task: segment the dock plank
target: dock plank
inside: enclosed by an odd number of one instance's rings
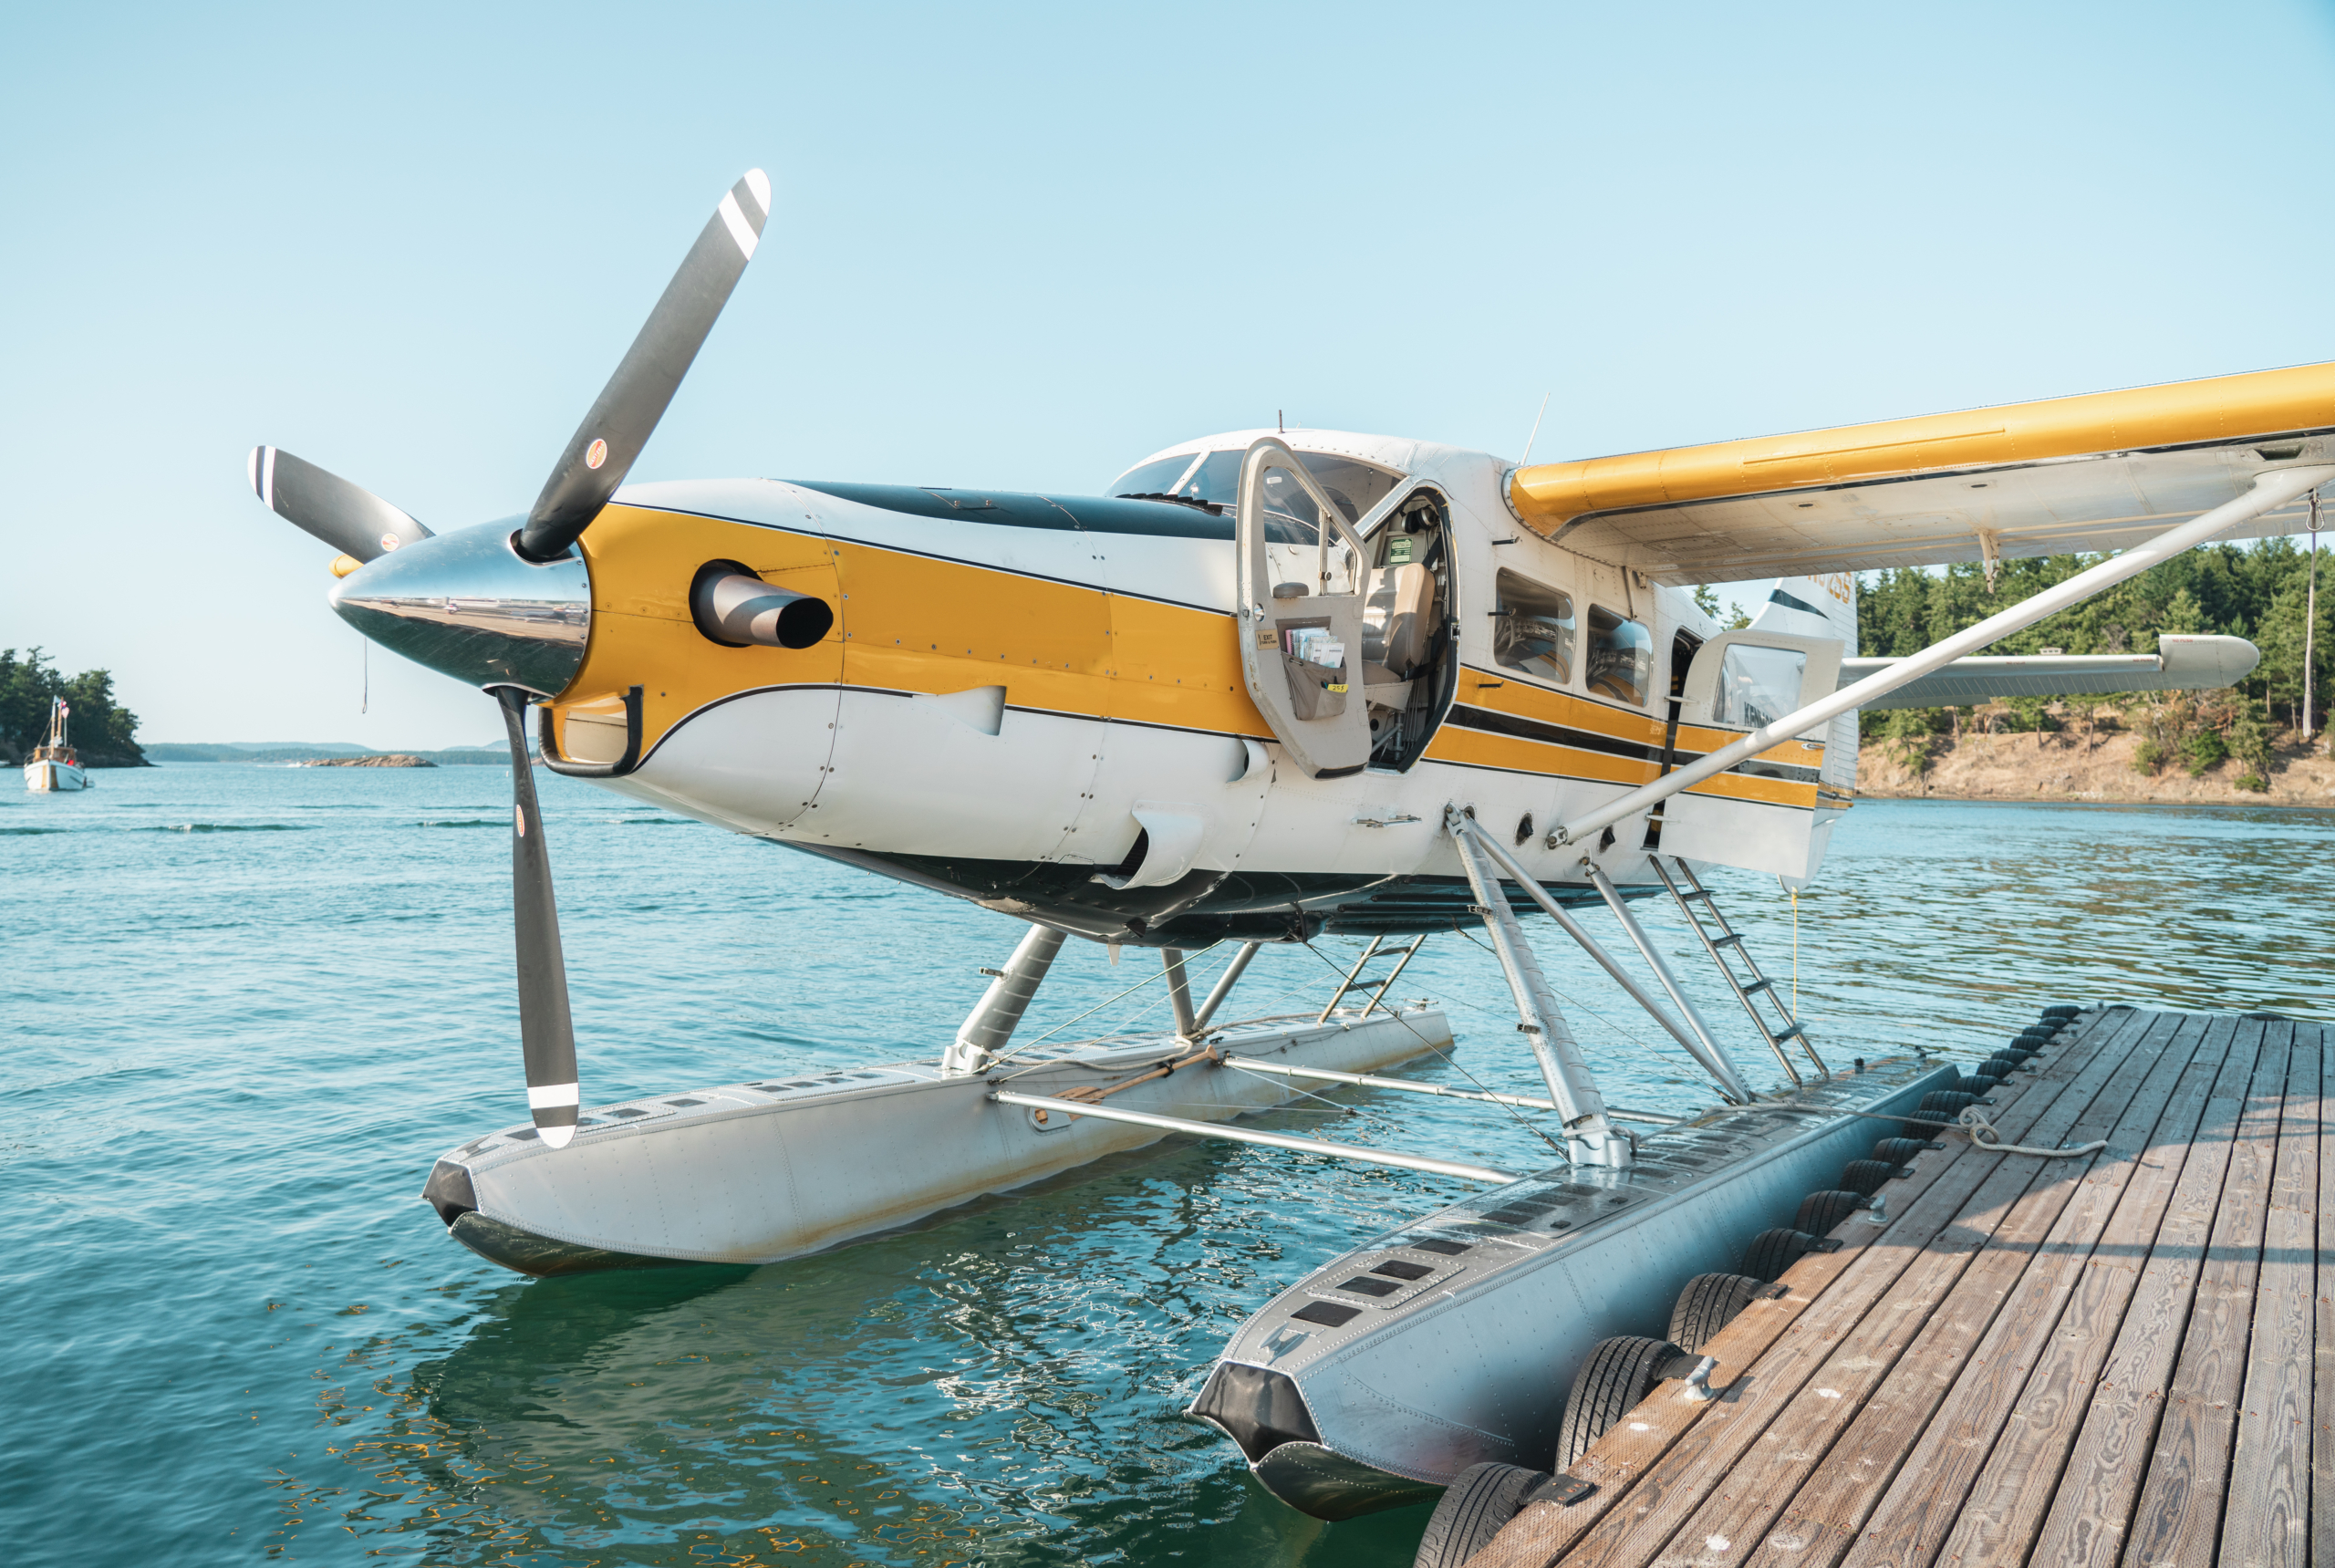
[[[2258,1052],[2258,1026],[2238,1038],[2236,1020],[2215,1020],[2226,1050],[2185,1146],[2164,1150],[2147,1186],[2137,1180],[2092,1258],[2058,1328],[1944,1542],[1925,1557],[1916,1549],[1896,1561],[1975,1565],[2017,1559],[2019,1548],[2037,1537],[2113,1349],[2133,1356],[2135,1341],[2152,1338],[2146,1324],[2158,1320],[2154,1336],[2174,1344],[2182,1327]],[[2079,1473],[2113,1461],[2117,1445],[2102,1442],[2094,1428],[2095,1450],[2079,1465]],[[2138,1461],[2124,1506],[2138,1485]]]
[[[2067,1158],[2008,1156],[1940,1240],[1780,1413],[1759,1445],[1681,1530],[1683,1539],[1706,1542],[1700,1563],[1833,1562],[1847,1550],[1852,1524],[1876,1500],[2007,1300],[2085,1186],[2083,1179],[2099,1156]],[[2058,1143],[2083,1144],[2114,1134],[2151,1085],[2155,1091],[2133,1139],[2153,1124],[2204,1033],[2193,1019],[2160,1018]],[[2104,1223],[2113,1200],[2100,1204],[2091,1230]]]
[[[2183,1568],[2214,1562],[2247,1352],[2292,1032],[2288,1024],[2274,1039],[2267,1033],[2235,1145],[2206,1258],[2153,1442],[2140,1498],[2123,1540],[2124,1568]]]
[[[2330,1101],[2335,1101],[2335,1030],[2322,1025],[2316,1028],[2320,1056],[2322,1093],[2319,1139],[2319,1199],[2317,1219],[2317,1270],[2314,1399],[2311,1421],[2312,1449],[2311,1561],[2314,1568],[2335,1568],[2335,1130],[2327,1126]],[[2304,1049],[2307,1025],[2299,1026],[2296,1049]]]
[[[2178,1033],[2166,1039],[2147,1080],[2107,1136],[2111,1145],[2081,1176],[2038,1254],[2022,1264],[1984,1339],[1925,1335],[1889,1381],[1927,1380],[1937,1389],[1883,1390],[1852,1426],[1825,1468],[1793,1501],[1775,1528],[1791,1542],[1764,1546],[1752,1561],[1775,1563],[1928,1564],[1963,1514],[1967,1495],[2096,1254],[2137,1231],[2144,1246],[2172,1194],[2168,1163],[2177,1168],[2235,1032],[2230,1020],[2183,1020]],[[1963,1289],[1989,1288],[1976,1267]],[[2081,1127],[2069,1141],[2085,1141]]]
[[[1678,1398],[1682,1380],[1662,1383],[1634,1415],[1563,1472],[1599,1489],[1589,1500],[1562,1508],[1553,1504],[1535,1504],[1517,1524],[1518,1536],[1503,1549],[1517,1554],[1517,1561],[1545,1562],[1597,1519],[1636,1477],[1657,1460],[1707,1407]],[[1809,1255],[1784,1276],[1785,1294],[1752,1303],[1704,1347],[1718,1363],[1709,1381],[1722,1389],[1735,1381],[1839,1276],[1884,1236],[1881,1229],[1850,1224],[1839,1251]],[[1915,1157],[1908,1176],[1892,1180],[1885,1189],[1892,1210],[1903,1213],[1972,1147],[1965,1141]]]
[[[2313,1330],[2317,1267],[2316,1212],[2319,1197],[2319,1133],[2322,1118],[2319,1051],[2295,1047],[2290,1054],[2252,1323],[2217,1561],[2225,1568],[2306,1568],[2309,1526]]]
[[[1975,1229],[1964,1217],[1975,1202],[1998,1220],[2024,1181],[1999,1195],[1987,1187],[2007,1157],[1972,1152],[1935,1186],[1738,1379],[1728,1399],[1707,1408],[1706,1415],[1560,1561],[1566,1563],[1633,1563],[1655,1557],[1764,1435],[1775,1417],[1845,1342],[1940,1237],[1960,1220],[1964,1235]],[[2058,1142],[2123,1064],[2158,1015],[2135,1012],[2116,1029],[2091,1033],[2092,1052],[2057,1054],[2042,1076],[2063,1086],[2047,1102],[2036,1096],[2037,1115],[2015,1134],[2005,1127],[2006,1137]],[[1968,1249],[1956,1247],[1955,1268]]]
[[[1620,1427],[1606,1435],[1565,1473],[1600,1487],[1588,1500],[1568,1506],[1531,1504],[1473,1560],[1469,1568],[1540,1568],[1557,1560],[1626,1503],[1634,1519],[1659,1506],[1664,1493],[1706,1463],[1725,1464],[1736,1449],[1724,1429],[1757,1410],[1774,1381],[1774,1366],[1754,1377],[1746,1373],[1786,1337],[1821,1348],[1853,1325],[1856,1308],[1843,1306],[1843,1294],[1871,1300],[1952,1217],[1998,1158],[1956,1137],[1945,1149],[1921,1158],[1911,1179],[1892,1184],[1895,1221],[1867,1240],[1850,1240],[1841,1252],[1803,1257],[1783,1278],[1789,1295],[1746,1310],[1706,1347],[1719,1362],[1726,1396],[1715,1404],[1691,1405],[1676,1399],[1676,1385],[1665,1385]],[[2095,1056],[2115,1056],[2149,1027],[2153,1014],[2120,1011],[2086,1017],[2074,1040],[2083,1047],[2057,1054],[2029,1077],[1995,1119],[2008,1138],[2028,1136]],[[1931,1198],[1943,1183],[1957,1189],[1951,1198]],[[1831,1303],[1812,1321],[1807,1311],[1818,1300]],[[1853,1239],[1859,1228],[1853,1220],[1841,1229]],[[1639,1419],[1649,1428],[1643,1435],[1629,1429]]]

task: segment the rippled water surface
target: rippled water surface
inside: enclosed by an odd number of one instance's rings
[[[1427,1511],[1416,1508],[1330,1527],[1294,1514],[1254,1487],[1229,1442],[1178,1417],[1235,1324],[1283,1283],[1458,1187],[1251,1148],[1177,1142],[804,1262],[526,1282],[451,1243],[417,1194],[439,1151],[524,1116],[509,971],[506,772],[183,767],[108,774],[84,796],[0,796],[0,869],[11,896],[5,940],[0,1331],[12,1355],[0,1421],[0,1547],[12,1563],[415,1562],[435,1563],[1408,1563]],[[1842,824],[1824,880],[1797,908],[1798,1000],[1814,1037],[1837,1059],[1906,1046],[1977,1053],[2057,999],[2335,1014],[2327,917],[2335,815],[1872,802]],[[1018,932],[1002,918],[543,778],[571,963],[586,1103],[809,1068],[935,1055]],[[1697,1079],[1561,937],[1534,935],[1615,1103],[1683,1111],[1707,1103]],[[1275,1125],[1528,1168],[1546,1147],[1521,1119],[1363,1092],[1280,1115]],[[1458,933],[1433,939],[1399,989],[1443,1001],[1460,1033],[1457,1066],[1486,1084],[1539,1092],[1490,957]],[[1024,1031],[1052,1029],[1152,973],[1155,963],[1074,942]],[[1233,1013],[1317,1007],[1351,942],[1261,956]],[[1716,882],[1772,973],[1793,975],[1794,909],[1770,880],[1722,875]],[[1673,912],[1642,905],[1743,1061],[1749,1033]],[[1162,1019],[1156,982],[1066,1032],[1066,1039]]]

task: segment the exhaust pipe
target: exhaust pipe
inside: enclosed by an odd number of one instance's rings
[[[735,561],[712,561],[700,567],[693,580],[690,601],[694,623],[710,640],[726,647],[761,646],[797,649],[812,647],[824,639],[834,624],[834,609],[822,599],[774,587]]]

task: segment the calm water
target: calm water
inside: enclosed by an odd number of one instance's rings
[[[5,873],[0,1334],[12,1356],[0,1417],[0,1547],[14,1563],[413,1561],[432,1563],[1409,1563],[1425,1509],[1324,1527],[1266,1498],[1224,1440],[1177,1416],[1235,1324],[1292,1276],[1458,1189],[1436,1179],[1217,1145],[1168,1147],[805,1262],[527,1282],[452,1244],[416,1194],[437,1152],[523,1117],[507,933],[507,772],[181,768],[106,774],[86,796],[0,795],[0,873]],[[1815,1036],[1838,1059],[1904,1046],[1979,1052],[2051,1000],[2115,999],[2335,1015],[2327,915],[2335,815],[1912,803],[1860,805],[1798,914],[1799,998]],[[545,779],[587,1101],[937,1052],[1018,931],[1001,918]],[[1551,933],[1541,948],[1617,1104],[1686,1110],[1707,1100],[1675,1051],[1653,1054],[1615,992]],[[1481,1081],[1538,1092],[1492,960],[1456,934],[1431,942],[1401,990],[1443,1000],[1462,1033],[1458,1063]],[[1280,1124],[1530,1168],[1538,1138],[1508,1116],[1358,1095],[1358,1117],[1322,1103]],[[1152,972],[1073,943],[1025,1033],[1051,1028]],[[1348,943],[1261,956],[1238,1012],[1317,1006]],[[1769,880],[1720,883],[1772,972],[1792,971],[1793,909]],[[1686,972],[1745,1061],[1748,1030],[1697,958]],[[1065,1036],[1161,1018],[1154,983]],[[1673,916],[1648,909],[1674,951],[1692,941]]]

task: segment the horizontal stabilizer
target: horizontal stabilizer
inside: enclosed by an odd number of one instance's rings
[[[2210,635],[2167,635],[2160,637],[2157,654],[2058,655],[1964,658],[1865,705],[1872,711],[1970,705],[2002,698],[2120,693],[2172,690],[2210,690],[2230,687],[2251,672],[2259,662],[2260,653],[2247,639]],[[1842,688],[1899,662],[1891,659],[1843,659],[1838,682]]]

